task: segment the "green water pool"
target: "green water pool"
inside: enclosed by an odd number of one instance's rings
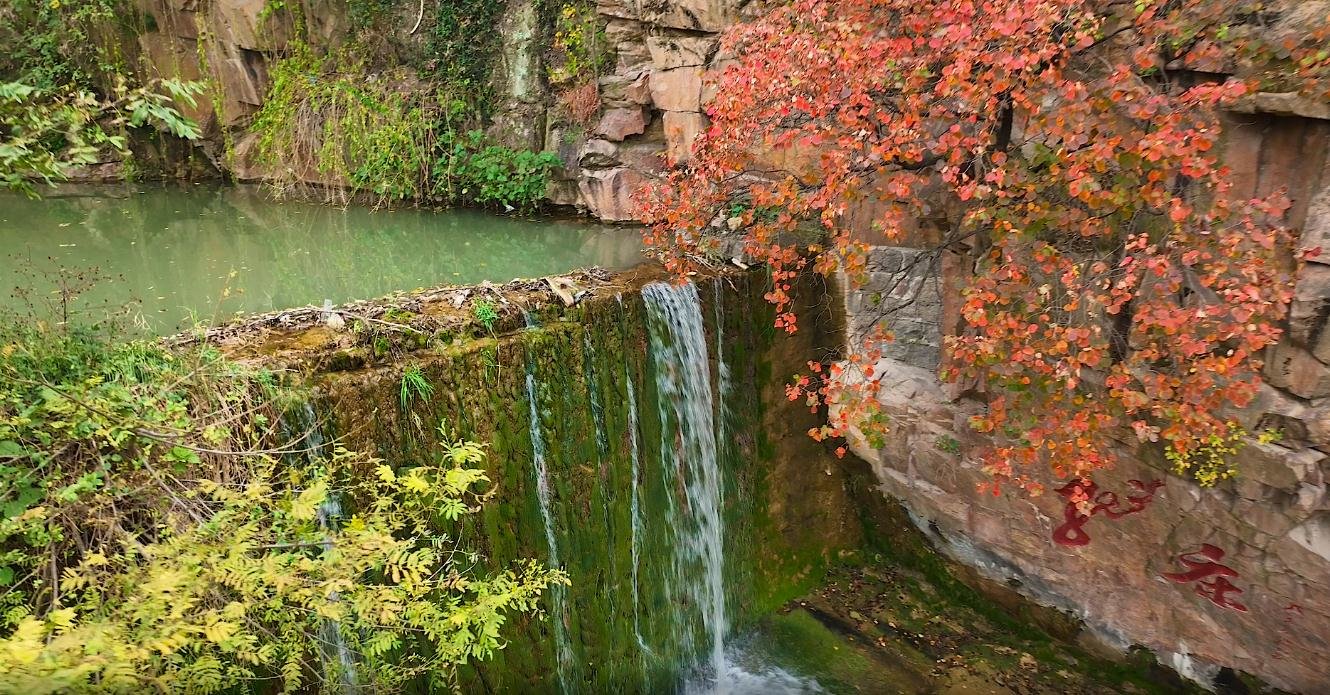
[[[0,308],[45,318],[61,316],[61,293],[79,296],[70,306],[77,312],[99,314],[112,310],[126,311],[143,330],[161,334],[246,313],[376,297],[393,291],[449,284],[468,284],[549,275],[594,265],[618,270],[642,261],[640,231],[572,220],[524,219],[468,210],[386,210],[274,201],[258,188],[247,186],[171,186],[81,186],[43,191],[44,199],[31,200],[16,194],[0,195]]]

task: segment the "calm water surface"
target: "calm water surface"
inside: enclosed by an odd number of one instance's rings
[[[134,304],[146,330],[167,334],[198,321],[211,322],[237,314],[377,297],[393,291],[448,284],[508,281],[516,277],[539,277],[593,265],[619,270],[641,262],[641,237],[638,231],[572,221],[526,220],[472,211],[373,210],[271,200],[253,187],[106,187],[43,191],[45,198],[33,201],[17,195],[0,195],[0,306],[25,312],[30,302],[14,297],[13,288],[27,288],[48,299],[55,293],[60,269],[95,269],[106,278],[84,293],[77,305],[90,312]]]

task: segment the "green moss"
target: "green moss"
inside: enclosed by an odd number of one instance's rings
[[[350,445],[369,447],[383,459],[409,465],[432,452],[441,421],[458,436],[488,443],[492,498],[466,531],[465,540],[495,569],[523,557],[548,558],[534,475],[525,378],[528,362],[534,371],[541,434],[546,444],[552,516],[562,564],[573,582],[567,593],[567,628],[576,663],[567,674],[585,692],[658,692],[671,689],[688,659],[668,617],[679,609],[666,589],[674,572],[672,531],[664,521],[676,494],[661,469],[674,442],[662,420],[642,301],[635,293],[621,303],[603,296],[571,308],[535,307],[541,329],[512,331],[485,338],[460,338],[446,347],[410,357],[434,392],[400,407],[400,368],[324,376],[325,407]],[[736,630],[744,630],[785,601],[813,587],[846,538],[827,532],[822,521],[777,516],[808,505],[843,506],[841,500],[798,496],[821,491],[826,474],[806,461],[782,458],[779,436],[765,431],[788,420],[787,412],[766,409],[782,385],[760,382],[783,356],[772,352],[775,335],[758,327],[771,322],[761,283],[740,282],[738,290],[722,293],[723,354],[732,381],[727,408],[719,412],[728,433],[719,450],[725,477],[726,565],[729,616]],[[509,648],[462,674],[465,690],[540,692],[556,688],[553,615],[511,626]],[[639,542],[639,591],[634,605],[632,581],[632,441],[628,403],[629,378],[637,401],[640,474],[636,489],[647,529]],[[710,285],[703,286],[709,345],[716,350],[716,297]],[[634,631],[635,612],[650,656],[641,654]],[[719,383],[719,364],[712,363],[713,383]]]
[[[833,583],[822,595],[839,592],[852,597],[845,610],[859,602],[858,609],[876,621],[879,630],[891,639],[905,640],[935,659],[959,655],[967,662],[980,663],[1017,674],[1037,686],[1032,692],[1076,692],[1199,693],[1198,689],[1157,664],[1150,653],[1136,650],[1121,661],[1110,661],[1094,656],[1075,644],[1080,624],[1056,611],[1035,606],[942,556],[913,524],[902,507],[882,496],[864,462],[853,462],[848,480],[863,519],[866,536],[865,553],[832,572]],[[1033,670],[1020,662],[1023,656],[1036,664]],[[846,586],[854,586],[853,595],[842,591]]]
[[[875,692],[882,693],[925,692],[929,685],[926,675],[933,667],[933,661],[923,654],[907,647],[887,652],[870,648],[841,632],[834,630],[808,610],[799,607],[789,612],[772,615],[762,621],[750,647],[798,676],[813,679],[828,692],[837,693]]]

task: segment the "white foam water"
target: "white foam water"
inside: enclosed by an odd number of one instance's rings
[[[546,461],[547,452],[540,421],[535,368],[535,363],[528,356],[526,368],[525,382],[529,409],[529,429],[533,452],[532,464],[543,527],[548,549],[547,568],[561,568],[560,554],[551,511],[551,493]],[[569,694],[571,690],[567,671],[573,660],[572,650],[567,628],[566,588],[562,585],[554,585],[550,589],[553,612],[552,618],[556,643],[557,675],[562,693]],[[536,327],[529,314],[523,312],[528,328]]]
[[[686,682],[683,689],[684,695],[806,695],[826,692],[815,680],[804,678],[778,667],[763,663],[740,649],[726,649],[724,664],[725,676],[720,682],[705,678],[695,678]]]
[[[674,601],[674,631],[686,654],[694,651],[694,633],[699,631],[708,643],[697,651],[706,656],[698,672],[711,681],[715,692],[728,692],[729,671],[726,667],[724,641],[727,629],[724,582],[724,560],[723,477],[717,452],[713,394],[701,304],[696,286],[650,283],[642,289],[648,317],[651,356],[654,364],[663,425],[662,469],[667,476],[668,488],[681,490],[684,498],[667,509],[675,547],[673,583],[670,594]]]

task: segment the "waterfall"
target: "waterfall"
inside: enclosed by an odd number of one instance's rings
[[[539,504],[548,550],[547,566],[553,569],[561,566],[558,545],[551,513],[551,494],[546,462],[546,444],[542,433],[538,405],[535,363],[529,354],[527,358],[525,381],[529,410],[529,430],[533,453],[533,467]],[[557,673],[562,693],[570,693],[567,671],[573,660],[571,646],[567,632],[566,586],[556,585],[550,589],[553,607],[553,619],[557,653]],[[523,312],[528,329],[535,325],[529,314]]]
[[[724,559],[723,478],[717,453],[713,395],[701,305],[696,286],[649,283],[642,291],[647,309],[651,352],[656,376],[662,419],[662,431],[674,435],[673,442],[663,433],[662,468],[670,488],[681,491],[683,499],[666,509],[675,542],[673,587],[669,593],[679,605],[674,606],[676,635],[686,650],[693,644],[694,618],[707,642],[705,667],[713,693],[728,691],[724,643],[727,626],[724,586]]]
[[[319,649],[324,681],[338,683],[338,692],[348,695],[361,692],[356,656],[342,634],[338,620],[324,620],[319,627]],[[295,451],[286,455],[286,464],[293,466],[316,464],[323,455],[325,440],[315,412],[310,402],[302,401],[298,409],[286,413],[282,419],[283,437]],[[317,508],[317,522],[322,531],[336,530],[342,516],[341,500],[337,490],[330,490],[328,497]],[[331,540],[327,539],[321,544],[325,551],[331,550]],[[328,598],[336,602],[340,597],[334,591]]]
[[[330,671],[335,674],[339,692],[345,695],[352,695],[361,691],[355,653],[350,648],[341,632],[340,622],[334,620],[324,620],[320,626],[321,660],[326,680]],[[325,531],[335,530],[340,522],[342,511],[339,493],[330,490],[328,498],[317,508],[317,518],[320,528]],[[339,601],[339,594],[333,591],[329,596],[330,601]],[[325,551],[331,550],[331,541],[325,541],[322,545]]]
[[[640,541],[644,531],[639,497],[640,457],[638,410],[635,386],[628,367],[625,365],[625,382],[627,387],[631,465],[630,505],[631,527],[631,572],[634,632],[638,646],[643,655],[649,654],[651,650],[647,646],[641,633],[640,620],[639,593]]]
[[[635,384],[629,362],[625,361],[623,372],[627,395],[628,423],[628,433],[630,450],[630,539],[631,575],[631,593],[633,608],[633,628],[640,656],[645,657],[651,654],[651,650],[646,643],[641,631],[640,612],[640,591],[639,578],[641,561],[640,552],[640,545],[645,532],[641,507],[639,486],[641,477],[641,448],[639,438],[639,415]],[[622,295],[615,295],[622,314],[624,305]]]
[[[583,333],[584,355],[584,377],[590,398],[590,406],[595,428],[595,439],[602,466],[608,457],[609,452],[605,421],[605,409],[599,393],[599,383],[594,366],[595,350],[591,340],[589,330],[584,327]]]

